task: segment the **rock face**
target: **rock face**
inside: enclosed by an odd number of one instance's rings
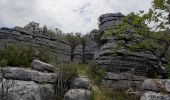
[[[111,87],[110,86],[115,88],[126,89],[124,90],[129,89],[138,90],[142,90],[141,84],[142,85],[145,78],[146,77],[140,76],[136,76],[131,73],[115,73],[107,72],[105,77],[103,79],[101,83],[103,86],[107,86]]]
[[[55,94],[55,90],[54,85],[57,79],[57,74],[53,73],[44,73],[37,71],[29,69],[20,68],[14,67],[8,67],[1,69],[1,76],[0,81],[1,79],[0,86],[0,96],[2,100],[54,100]]]
[[[28,68],[9,67],[4,67],[0,69],[0,100],[55,100],[56,94],[55,89],[56,91],[55,85],[59,75],[57,71],[55,71],[55,73],[42,72],[34,69]],[[44,65],[50,65],[43,62],[39,61],[38,61],[39,68],[44,68]],[[35,59],[32,63],[37,63]],[[51,68],[52,65],[48,66]],[[40,67],[41,66],[43,67]]]
[[[102,32],[103,31],[107,30],[111,27],[110,26],[117,24],[121,23],[120,22],[120,20],[124,15],[120,13],[107,13],[109,14],[104,14],[99,17],[99,23],[100,21],[99,28]]]
[[[74,53],[74,57],[73,62],[78,63],[82,63],[83,57],[83,49],[82,45],[79,45],[75,48]]]
[[[25,28],[20,27],[16,27],[14,28],[1,28],[0,31],[0,48],[3,49],[6,45],[13,44],[21,45],[25,46],[29,46],[34,47],[38,49],[40,48],[47,49],[53,53],[57,58],[60,61],[66,62],[70,61],[70,48],[64,37],[60,36],[59,34],[54,36],[53,36],[49,34],[38,32],[40,33],[32,33],[32,31],[24,29]]]
[[[95,42],[97,42],[95,37],[96,37],[97,34],[99,34],[99,30],[98,30],[94,29],[96,30],[92,30],[89,35],[88,33],[85,37],[85,43],[84,54],[84,58],[85,62],[88,62],[94,58],[94,53],[96,50],[97,43]]]
[[[38,84],[32,81],[28,81],[14,80],[3,80],[3,87],[4,88],[0,87],[1,94],[1,98],[0,99],[3,100],[54,100],[54,96],[55,96],[54,92],[54,88],[52,84]],[[0,85],[2,86],[2,82]],[[2,94],[3,91],[3,96]]]
[[[140,100],[170,100],[170,80],[164,79],[160,80],[162,79],[146,79],[143,83],[143,87],[144,91],[143,95],[142,95]]]
[[[90,90],[91,88],[90,80],[86,77],[80,76],[82,77],[76,78],[74,79],[72,83],[72,88],[86,89]]]
[[[41,61],[37,60],[33,60],[33,62],[31,64],[33,69],[40,71],[44,72],[43,71],[51,72],[55,72],[55,69],[53,65],[45,63]]]
[[[65,100],[90,100],[90,98],[91,92],[89,90],[83,89],[74,89],[70,90],[65,94],[64,99]]]
[[[67,92],[65,93],[64,100],[91,100],[91,88],[92,88],[89,80],[87,76],[79,76],[79,77],[74,79],[71,84],[71,88],[73,89],[71,89]]]
[[[94,54],[94,58],[95,62],[99,64],[100,66],[104,68],[109,72],[121,73],[124,72],[133,72],[133,74],[137,75],[141,76],[139,75],[150,77],[149,73],[154,73],[151,71],[158,71],[157,67],[159,64],[159,60],[156,56],[151,53],[153,52],[145,51],[133,51],[131,50],[127,47],[123,45],[119,46],[119,44],[123,44],[130,45],[134,43],[139,39],[142,37],[134,34],[132,34],[133,38],[129,39],[128,35],[126,34],[131,34],[131,30],[121,34],[121,36],[118,40],[115,36],[109,37],[110,38],[104,36],[103,33],[109,29],[112,25],[116,25],[121,22],[121,18],[124,16],[120,13],[111,14],[113,13],[110,14],[106,14],[102,15],[99,19],[100,24],[99,25],[100,32],[98,35],[100,38],[98,49],[96,50]]]
[[[7,67],[3,69],[2,68],[4,78],[7,79],[20,80],[29,81],[33,81],[39,83],[55,83],[55,82],[57,78],[57,74],[53,73],[44,73],[37,71],[28,69],[13,67]]]

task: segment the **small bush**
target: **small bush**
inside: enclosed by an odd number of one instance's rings
[[[59,74],[58,74],[59,76],[56,83],[55,87],[57,96],[56,95],[56,100],[62,100],[64,96],[65,92],[66,92],[70,89],[70,85],[74,78],[78,77],[78,73],[77,68],[78,66],[75,64],[61,64],[56,66],[59,68]]]
[[[26,47],[19,47],[15,45],[12,45],[5,48],[5,49],[0,51],[0,61],[2,66],[6,66],[4,65],[11,66],[18,66],[18,67],[20,66],[25,67],[29,67],[33,59],[34,55],[34,50],[32,48]]]
[[[100,82],[104,77],[106,73],[105,69],[100,67],[100,66],[93,62],[92,61],[89,65],[88,71],[88,75],[89,77],[92,81],[92,83],[97,84],[101,83]]]
[[[10,45],[5,48],[6,49],[0,50],[0,66],[2,67],[6,66],[17,67],[30,67],[31,65],[32,60],[36,58],[40,59],[41,61],[49,63],[50,62],[54,61],[54,57],[53,54],[49,54],[51,53],[47,50],[43,49],[39,49],[37,50],[34,48],[26,46]]]
[[[57,61],[57,59],[54,55],[53,53],[48,50],[44,48],[43,49],[41,48],[42,49],[37,49],[37,53],[35,55],[37,56],[35,57],[42,61],[48,63],[53,63]]]

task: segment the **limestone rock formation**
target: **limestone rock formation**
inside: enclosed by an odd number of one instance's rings
[[[161,79],[163,80],[159,79],[146,79],[143,83],[143,87],[144,91],[143,95],[142,95],[140,100],[170,100],[170,80],[166,79]]]
[[[100,21],[99,28],[102,32],[103,31],[108,30],[110,27],[111,26],[115,24],[119,24],[120,23],[120,19],[124,16],[122,13],[106,13],[108,14],[104,14],[99,17],[99,23]]]
[[[56,71],[53,65],[45,63],[39,60],[33,60],[32,64],[31,62],[32,68],[32,69],[39,70],[37,71],[41,71],[44,72],[42,71],[52,72],[56,72]]]
[[[64,100],[90,100],[91,95],[91,91],[84,89],[73,89],[69,90],[66,94],[65,93]]]
[[[134,43],[139,39],[142,37],[134,34],[133,33],[133,38],[127,40],[127,34],[131,34],[131,32],[130,30],[124,33],[122,33],[120,38],[118,40],[114,35],[111,37],[104,37],[106,36],[102,34],[107,31],[112,25],[116,25],[121,22],[121,18],[125,15],[123,15],[120,13],[109,13],[111,14],[107,14],[101,15],[101,17],[99,19],[100,24],[99,25],[100,33],[97,35],[100,37],[98,45],[99,45],[97,50],[96,50],[94,54],[94,58],[95,62],[99,64],[100,66],[104,68],[109,72],[114,72],[119,73],[126,72],[130,72],[136,75],[140,75],[149,77],[153,77],[148,74],[151,73],[160,73],[157,71],[161,71],[158,69],[159,63],[159,58],[156,57],[152,52],[146,51],[133,51],[131,50],[127,47],[123,45],[119,46],[119,44],[123,44],[130,45]]]
[[[75,49],[73,55],[74,53],[74,57],[73,62],[78,63],[82,63],[83,57],[83,49],[82,45],[78,45]]]
[[[10,80],[3,80],[3,83],[0,83],[0,99],[3,100],[54,100],[55,93],[54,92],[54,88],[52,84],[37,84],[36,82],[32,81],[13,80],[9,79]],[[3,89],[2,87],[3,85]]]
[[[53,73],[45,73],[33,70],[21,68],[15,67],[7,67],[2,69],[3,75],[4,78],[7,79],[20,80],[29,81],[33,81],[39,83],[55,83],[55,82],[57,78],[57,74]]]
[[[125,89],[125,90],[127,89],[140,90],[144,89],[140,86],[142,86],[143,82],[146,78],[142,76],[136,76],[131,73],[119,73],[107,72],[106,75],[102,80],[101,84],[104,86],[112,86],[110,87]]]
[[[97,43],[95,42],[97,42],[96,39],[96,35],[99,34],[99,30],[93,29],[95,30],[93,30],[88,34],[85,36],[85,43],[84,54],[84,58],[85,62],[88,62],[94,58],[94,53],[96,50]]]
[[[64,96],[64,100],[91,100],[91,95],[92,91],[91,93],[92,85],[91,86],[90,82],[87,76],[79,76],[79,77],[74,79],[71,83],[71,89],[66,92]]]
[[[20,27],[16,27],[14,28],[0,28],[0,48],[2,49],[6,46],[10,44],[14,44],[26,46],[34,47],[38,49],[40,48],[43,49],[47,49],[53,53],[57,58],[60,61],[66,62],[70,61],[70,48],[68,44],[62,36],[58,34],[54,36],[50,35],[51,34],[41,33],[33,33],[32,31],[24,29],[25,28]]]
[[[86,89],[90,90],[91,88],[90,80],[86,77],[85,76],[81,76],[79,77],[74,79],[72,83],[72,88],[78,89],[76,88],[82,89]]]

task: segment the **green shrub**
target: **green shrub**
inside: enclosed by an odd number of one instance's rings
[[[51,62],[55,60],[53,54],[51,54],[48,50],[44,49],[39,49],[37,50],[34,48],[26,46],[10,45],[9,45],[5,48],[6,49],[0,50],[0,66],[2,67],[6,66],[17,67],[30,67],[31,65],[32,60],[36,58],[40,59],[42,61],[47,63]]]
[[[56,94],[56,100],[62,100],[64,96],[65,92],[66,92],[70,89],[70,85],[74,78],[75,79],[77,76],[78,78],[78,74],[77,67],[79,67],[75,64],[61,64],[56,66],[59,68],[59,74],[58,72],[59,77],[58,77],[55,87],[57,96]]]
[[[57,59],[54,55],[53,53],[48,50],[44,48],[43,49],[41,48],[42,49],[37,49],[37,53],[35,55],[37,56],[35,57],[42,61],[48,63],[53,63],[57,61]]]
[[[11,66],[16,66],[29,67],[33,59],[34,55],[34,50],[32,48],[26,47],[20,47],[15,45],[11,45],[5,48],[5,49],[0,51],[0,61],[2,66],[6,66],[4,65]]]
[[[92,61],[89,65],[88,71],[88,75],[89,77],[92,81],[92,83],[97,84],[101,83],[100,82],[104,77],[106,73],[105,69],[100,67],[100,66],[93,62]]]

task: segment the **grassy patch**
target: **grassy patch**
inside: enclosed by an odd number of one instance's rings
[[[100,89],[96,89],[98,90],[93,89],[92,94],[92,100],[139,100],[139,98],[133,96],[129,96],[125,91],[125,90],[120,89],[116,89],[109,87],[101,87]]]

